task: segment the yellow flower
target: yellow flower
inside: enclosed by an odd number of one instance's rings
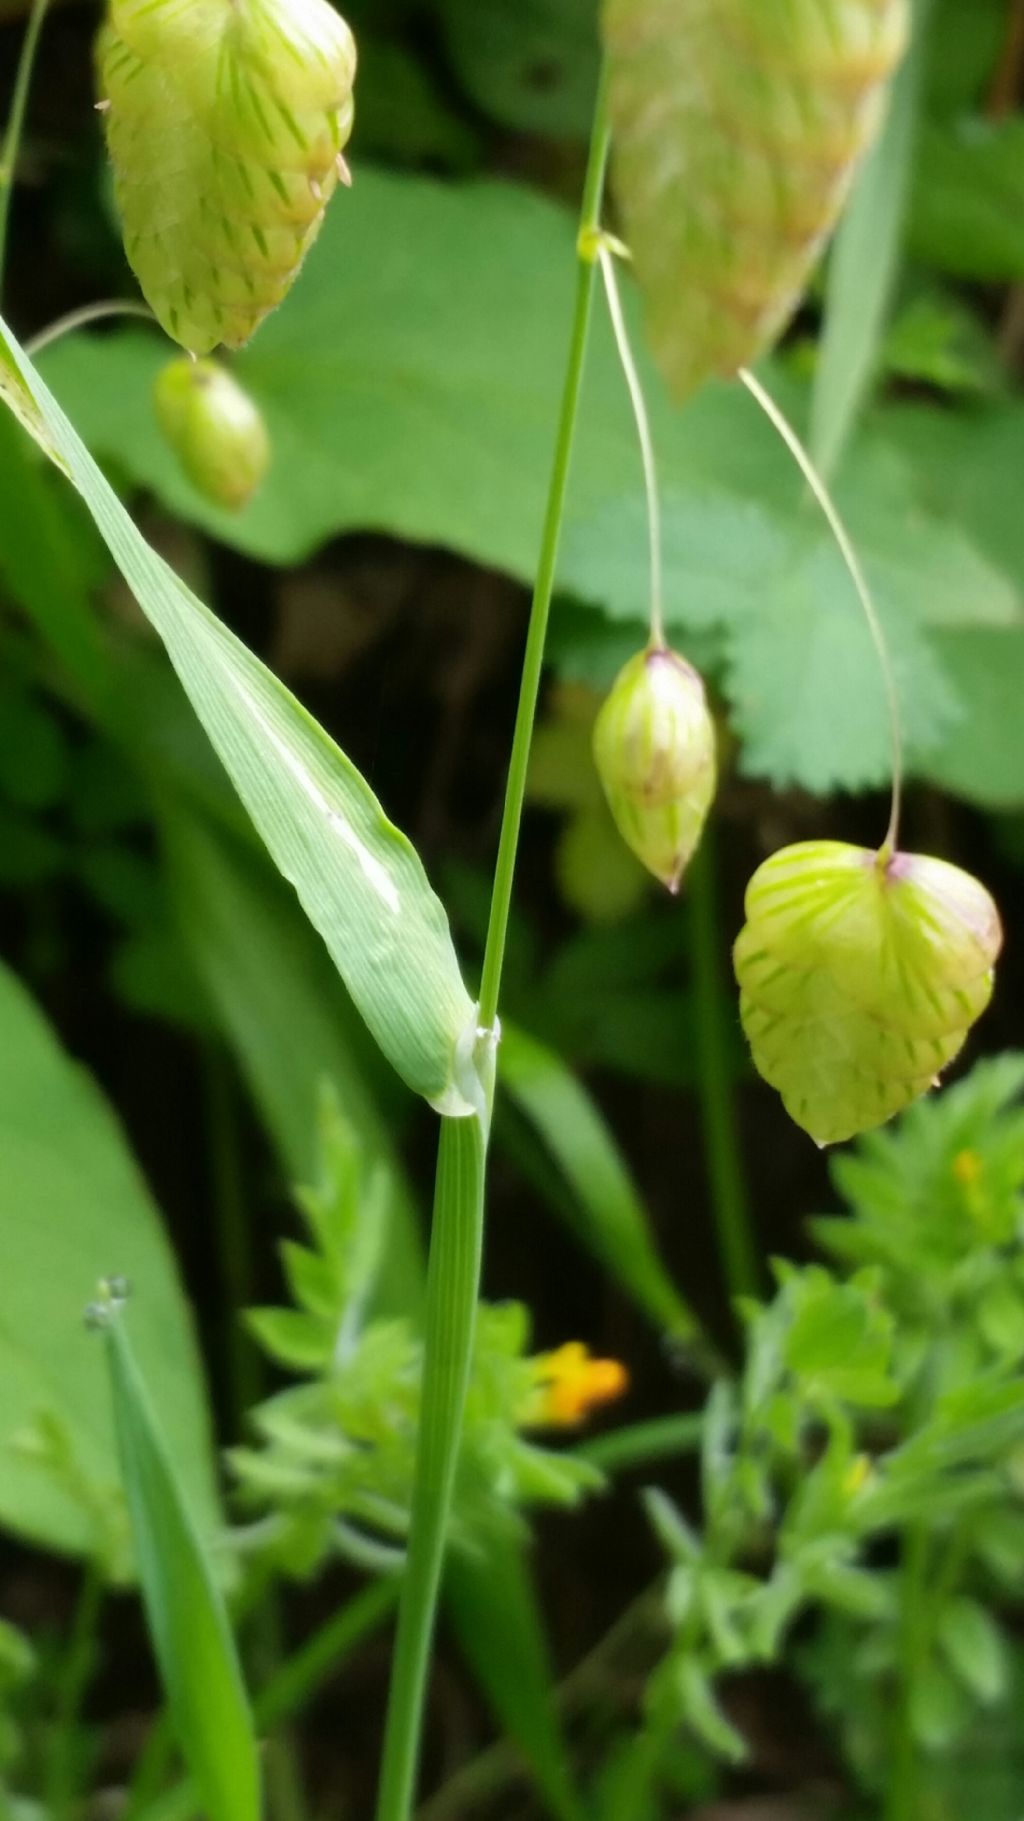
[[[871,1458],[865,1454],[859,1454],[851,1460],[843,1479],[843,1489],[847,1496],[852,1498],[861,1491],[871,1477],[873,1471]]]
[[[524,1415],[526,1425],[569,1427],[581,1422],[593,1409],[622,1396],[628,1388],[628,1372],[618,1360],[593,1358],[584,1343],[573,1341],[548,1354],[538,1356],[533,1363],[537,1381]]]
[[[983,1171],[983,1161],[977,1152],[971,1149],[962,1149],[954,1159],[952,1166],[952,1173],[957,1182],[966,1188],[973,1186],[979,1179]]]

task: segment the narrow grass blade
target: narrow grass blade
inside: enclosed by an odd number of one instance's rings
[[[590,1438],[578,1445],[576,1452],[580,1457],[608,1474],[632,1471],[666,1460],[673,1460],[699,1451],[704,1431],[704,1413],[700,1411],[656,1418]]]
[[[127,582],[159,636],[205,730],[281,873],[290,880],[381,1049],[407,1083],[444,1113],[467,1114],[470,1106],[458,1078],[458,1044],[473,1021],[473,1009],[461,977],[445,914],[409,841],[389,821],[360,773],[277,679],[195,596],[147,544],[9,330],[0,320],[0,343],[15,362],[45,426]]]
[[[446,1570],[445,1587],[448,1608],[463,1650],[501,1728],[521,1748],[556,1821],[579,1821],[582,1811],[576,1795],[555,1704],[555,1693],[541,1614],[521,1535],[511,1522],[494,1527],[486,1553],[453,1555]]]
[[[618,1145],[595,1104],[574,1074],[554,1052],[523,1032],[504,1027],[500,1058],[500,1083],[534,1127],[571,1189],[579,1214],[577,1230],[587,1246],[658,1327],[680,1341],[695,1339],[698,1333],[696,1318],[675,1286],[658,1253],[642,1200]]]
[[[834,241],[826,283],[824,320],[811,408],[810,449],[817,467],[827,477],[835,471],[875,372],[885,334],[889,306],[899,270],[912,173],[927,20],[932,0],[915,0],[913,44],[894,80],[888,114],[881,134],[866,159]]]
[[[124,1487],[129,1508],[147,1622],[178,1741],[208,1821],[260,1821],[260,1782],[253,1724],[227,1614],[186,1505],[120,1315],[113,1309],[104,1313],[105,1334]]]

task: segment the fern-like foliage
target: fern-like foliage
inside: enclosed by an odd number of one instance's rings
[[[406,1537],[422,1367],[422,1338],[411,1319],[374,1313],[373,1296],[378,1267],[388,1241],[386,1184],[382,1174],[362,1151],[338,1108],[328,1102],[323,1113],[320,1181],[297,1195],[309,1242],[285,1241],[280,1252],[294,1306],[252,1310],[248,1323],[267,1355],[298,1380],[253,1411],[256,1443],[230,1453],[242,1500],[255,1521],[239,1533],[239,1543],[262,1552],[287,1572],[306,1575],[333,1553],[380,1572],[400,1567]],[[467,1547],[495,1512],[537,1503],[571,1504],[601,1484],[601,1475],[581,1461],[538,1445],[525,1431],[566,1420],[553,1389],[570,1369],[579,1380],[579,1360],[563,1364],[561,1354],[529,1356],[529,1314],[520,1304],[480,1306],[455,1503],[453,1541]],[[605,1395],[596,1383],[590,1402]]]

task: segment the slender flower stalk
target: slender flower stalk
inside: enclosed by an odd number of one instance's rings
[[[594,263],[586,248],[598,230],[610,139],[606,79],[603,75],[596,102],[590,152],[581,211],[576,297],[557,438],[526,644],[518,710],[513,738],[480,991],[480,1024],[489,1030],[496,1019],[516,858],[543,661],[592,309]]]
[[[886,696],[890,728],[892,783],[889,823],[881,851],[882,858],[890,858],[897,851],[901,813],[903,781],[903,742],[899,699],[891,657],[884,630],[858,556],[829,490],[796,432],[777,403],[749,370],[741,368],[738,377],[766,415],[794,458],[831,529],[860,601],[880,665]]]
[[[603,77],[598,94],[583,201],[575,304],[565,381],[514,730],[481,981],[476,1052],[485,1104],[469,1119],[442,1122],[428,1276],[421,1418],[417,1445],[406,1568],[402,1586],[376,1821],[409,1821],[414,1799],[431,1644],[436,1614],[477,1309],[484,1214],[484,1173],[502,971],[529,762],[591,316],[594,268],[583,247],[599,223],[609,142],[606,87]]]
[[[130,300],[108,299],[79,307],[58,318],[26,343],[26,352],[33,359],[42,351],[71,333],[99,322],[115,318],[132,317],[140,319],[156,326],[156,319],[147,305]]]
[[[661,522],[655,455],[645,400],[630,344],[615,273],[613,247],[608,237],[602,236],[598,245],[598,257],[619,358],[623,369],[634,415],[642,457],[647,505],[650,553],[650,643],[652,648],[665,648]]]

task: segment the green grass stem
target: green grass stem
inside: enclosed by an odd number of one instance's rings
[[[487,1135],[482,1117],[442,1124],[428,1278],[422,1411],[415,1468],[408,1553],[401,1596],[376,1821],[409,1821],[414,1800],[430,1656],[477,1307],[483,1228],[484,1165]],[[482,973],[478,1022],[483,1033],[495,1030],[529,760],[585,361],[595,277],[594,263],[578,248],[577,287],[566,372],[512,744]],[[599,226],[609,142],[606,81],[601,77],[582,203],[580,246]],[[484,1038],[485,1056],[494,1055]]]

